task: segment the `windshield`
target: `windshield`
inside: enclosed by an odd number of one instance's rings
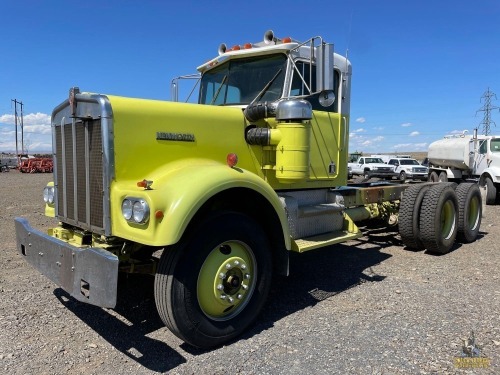
[[[400,159],[399,162],[402,165],[420,165],[417,160],[411,159]]]
[[[366,158],[365,161],[367,164],[376,163],[384,164],[383,160],[380,158]]]
[[[283,54],[263,56],[241,59],[231,60],[218,67],[204,73],[201,80],[199,104],[224,105],[234,105],[249,104],[259,95],[258,100],[265,101],[273,101],[279,99],[282,93],[285,76],[287,57]]]

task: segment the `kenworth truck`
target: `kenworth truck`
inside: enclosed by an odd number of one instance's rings
[[[256,319],[266,299],[274,275],[289,275],[289,251],[303,252],[359,238],[363,234],[355,223],[375,218],[385,220],[388,225],[399,225],[399,233],[407,248],[443,253],[449,252],[457,237],[462,242],[475,241],[481,222],[481,197],[476,184],[390,184],[386,182],[346,185],[351,76],[351,66],[348,60],[333,51],[333,45],[316,36],[304,43],[288,38],[279,39],[269,30],[261,42],[219,48],[219,55],[199,67],[199,96],[197,104],[130,98],[71,90],[69,96],[52,113],[54,180],[44,190],[46,214],[57,219],[58,225],[44,233],[31,227],[24,218],[15,218],[18,251],[27,261],[77,300],[111,309],[117,303],[118,273],[144,272],[154,275],[154,296],[159,315],[168,328],[187,343],[204,348],[218,346],[236,337]]]

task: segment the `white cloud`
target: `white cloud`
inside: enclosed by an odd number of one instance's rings
[[[403,149],[405,148],[407,149],[413,144],[407,143],[403,144],[397,144],[392,147],[397,150],[399,149]]]
[[[414,131],[410,133],[411,138],[412,137],[420,135],[421,134],[417,131]]]
[[[426,143],[405,143],[403,144],[397,144],[393,146],[394,151],[395,150],[400,150],[404,149],[406,151],[427,151],[427,148],[428,144]]]
[[[427,150],[428,144],[429,143],[417,143],[413,145],[417,148],[416,149],[415,151],[425,150],[423,149]]]
[[[378,136],[374,138],[373,141],[375,142],[379,142],[385,139],[383,136]]]
[[[449,131],[448,135],[460,135],[465,134],[469,132],[468,130],[454,130],[450,132]]]
[[[358,129],[353,132],[358,133],[365,132],[365,129],[361,128]]]
[[[49,125],[38,125],[26,126],[25,124],[24,128],[24,132],[27,133],[32,133],[47,134],[51,134],[51,126]]]
[[[360,144],[363,146],[367,146],[372,144],[372,141],[368,140],[367,140],[362,143]]]
[[[15,116],[13,115],[5,114],[0,116],[0,123],[11,124],[15,124]]]
[[[24,148],[31,153],[48,152],[52,149],[52,144],[50,119],[50,115],[38,112],[23,115]],[[14,115],[5,114],[0,116],[0,140],[0,151],[5,152],[15,152],[16,148],[15,139],[15,131],[14,129],[15,119]],[[18,149],[20,152],[22,148],[21,139],[20,119],[18,116]]]
[[[372,129],[379,131],[383,130],[385,128],[383,127],[375,127]]]
[[[366,119],[364,117],[360,117],[356,119],[356,122],[363,123],[365,123]]]
[[[412,123],[404,123],[400,125],[403,127],[408,127],[412,126]]]
[[[51,119],[50,115],[38,112],[38,113],[34,114],[34,113],[24,116],[23,122],[25,126],[28,125],[50,125],[50,119]]]

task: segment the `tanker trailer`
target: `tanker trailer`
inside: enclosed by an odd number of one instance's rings
[[[477,135],[476,130],[473,135],[466,136],[465,133],[459,136],[447,137],[438,141],[431,143],[428,149],[429,169],[429,181],[434,182],[440,182],[453,181],[457,182],[466,181],[477,181],[484,190],[486,204],[491,205],[496,203],[500,203],[500,136],[487,136]]]

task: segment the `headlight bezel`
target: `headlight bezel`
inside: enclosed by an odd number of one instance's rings
[[[43,199],[46,204],[53,205],[55,201],[55,189],[53,185],[46,185],[48,186],[44,187],[43,194]]]
[[[122,215],[127,222],[135,224],[145,224],[149,221],[150,215],[150,210],[149,205],[145,199],[141,198],[127,197],[122,200],[121,211]]]

